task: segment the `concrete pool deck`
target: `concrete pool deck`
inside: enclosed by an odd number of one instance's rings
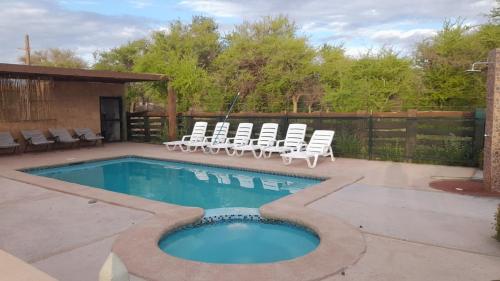
[[[278,157],[257,160],[252,157],[228,157],[222,153],[214,156],[201,153],[170,152],[160,146],[147,144],[117,143],[101,147],[8,156],[0,156],[0,247],[60,280],[96,280],[98,272],[116,238],[131,226],[145,221],[153,217],[152,213],[141,209],[141,202],[132,203],[133,208],[121,206],[100,201],[90,205],[88,198],[64,193],[64,184],[58,187],[57,181],[47,179],[44,184],[54,186],[55,190],[48,190],[22,181],[24,174],[13,170],[17,169],[127,155],[172,159],[279,172],[305,174],[313,176],[341,176],[362,179],[334,193],[327,195],[306,207],[325,216],[337,217],[356,227],[361,226],[367,249],[357,263],[347,268],[344,275],[336,275],[323,280],[489,280],[500,279],[500,245],[491,238],[494,206],[500,202],[499,198],[480,198],[443,193],[428,188],[428,182],[436,178],[459,177],[472,177],[477,170],[470,168],[371,161],[339,158],[333,163],[323,159],[315,170],[308,169],[304,161],[296,161],[290,166],[284,166]],[[155,209],[160,210],[167,204],[157,203]],[[103,196],[117,196],[101,190]]]

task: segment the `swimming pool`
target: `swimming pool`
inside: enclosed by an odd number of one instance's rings
[[[179,205],[200,207],[205,209],[235,207],[257,208],[265,204],[298,191],[304,188],[317,184],[321,180],[264,173],[178,162],[150,159],[138,157],[125,157],[116,159],[81,163],[61,166],[26,170],[28,173],[69,182],[150,199]]]
[[[192,225],[188,225],[164,235],[157,244],[161,250],[169,254],[177,257],[201,262],[231,264],[253,264],[274,262],[293,259],[304,255],[312,251],[318,246],[320,241],[318,236],[310,230],[287,222],[265,219],[253,211],[236,214],[231,209],[227,215],[207,215],[199,222]]]

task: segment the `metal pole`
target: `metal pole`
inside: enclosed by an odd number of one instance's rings
[[[238,92],[236,97],[233,100],[227,112],[223,121],[223,125],[226,122],[229,117],[230,114],[240,95],[240,92]],[[216,138],[215,142],[218,143],[218,137],[223,126],[222,125],[219,129],[219,131],[213,136]]]
[[[31,51],[30,46],[30,41],[29,36],[27,33],[25,36],[25,64],[27,65],[31,65],[31,61],[30,54]]]

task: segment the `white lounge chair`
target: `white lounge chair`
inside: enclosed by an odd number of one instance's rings
[[[319,156],[330,156],[332,161],[335,160],[331,146],[335,132],[331,130],[316,130],[313,134],[309,143],[305,148],[305,150],[295,151],[281,154],[284,164],[287,165],[291,163],[293,158],[304,159],[307,161],[309,168],[313,168],[316,166],[317,162]],[[314,160],[311,164],[311,157]]]
[[[211,143],[206,146],[209,152],[213,154],[217,154],[221,149],[225,149],[228,155],[234,155],[235,152],[234,147],[248,145],[251,138],[252,131],[253,127],[253,123],[239,123],[235,136],[231,138],[226,138],[226,141],[223,143]]]
[[[77,138],[73,138],[66,128],[49,128],[49,131],[50,133],[53,137],[56,142],[56,143],[60,143],[73,144],[78,142],[80,140]]]
[[[263,151],[264,149],[274,145],[275,144],[278,127],[279,125],[276,123],[264,123],[261,128],[260,134],[258,139],[251,139],[248,145],[234,147],[235,155],[241,156],[247,151],[251,151],[256,159],[262,157]]]
[[[170,150],[175,150],[177,146],[178,147],[184,151],[188,151],[182,147],[188,143],[188,142],[193,141],[203,141],[203,140],[205,136],[207,126],[207,122],[196,122],[193,127],[191,135],[187,135],[183,136],[181,140],[175,141],[165,142],[163,143],[169,151]]]
[[[17,149],[20,145],[12,136],[9,132],[0,132],[0,149],[13,149],[13,151],[11,152],[15,153]]]
[[[88,128],[75,128],[74,130],[76,135],[81,141],[94,143],[96,146],[98,142],[101,141],[101,145],[104,138],[104,137],[99,134],[101,133],[94,133],[94,131],[92,129]]]
[[[306,134],[307,124],[290,124],[287,130],[286,136],[284,140],[277,141],[275,146],[267,147],[263,149],[263,154],[264,158],[270,158],[273,153],[278,153],[280,154],[294,151],[298,151],[305,144],[304,139]]]
[[[209,149],[205,147],[211,144],[225,143],[229,129],[230,123],[228,122],[217,122],[211,137],[205,137],[200,141],[195,140],[187,142],[185,145],[187,147],[187,151],[193,152],[197,150],[197,148],[201,148],[204,152],[208,153]]]

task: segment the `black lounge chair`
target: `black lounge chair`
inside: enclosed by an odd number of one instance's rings
[[[25,152],[29,146],[37,147],[41,146],[45,146],[47,151],[51,147],[49,146],[55,142],[51,140],[49,140],[45,137],[41,131],[37,130],[22,130],[21,133],[23,137],[26,141]]]
[[[0,132],[0,149],[10,149],[14,150],[11,152],[15,153],[17,149],[20,145],[12,136],[9,132]]]

